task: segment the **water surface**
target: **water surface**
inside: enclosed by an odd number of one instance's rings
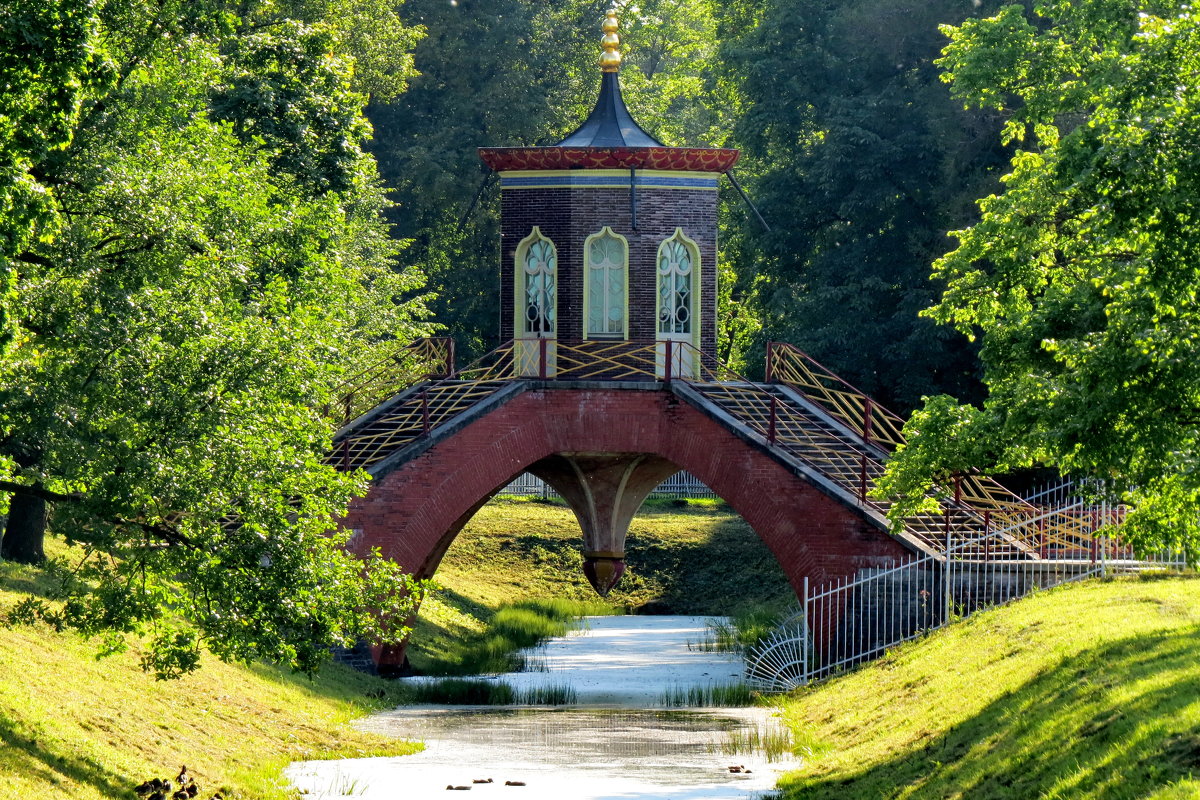
[[[768,709],[716,709],[685,711],[648,707],[660,704],[664,689],[729,683],[740,676],[740,662],[729,654],[700,652],[694,645],[705,637],[705,617],[597,617],[583,630],[551,642],[536,655],[547,671],[499,676],[522,689],[538,683],[572,686],[580,696],[580,705],[565,709],[413,707],[376,714],[356,724],[361,729],[425,742],[426,750],[413,756],[296,763],[286,773],[307,797],[423,800],[449,797],[446,786],[470,786],[471,795],[536,800],[746,800],[768,796],[780,772],[798,765],[794,760],[769,763],[765,755],[727,755],[732,740],[783,728]],[[504,785],[511,780],[525,786]]]

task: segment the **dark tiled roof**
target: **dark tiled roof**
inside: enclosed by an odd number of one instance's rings
[[[559,143],[557,147],[663,147],[662,143],[642,129],[633,119],[625,105],[616,72],[603,72],[599,99],[586,121],[575,131]]]

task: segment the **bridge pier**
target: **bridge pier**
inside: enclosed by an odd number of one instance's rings
[[[625,570],[624,555],[625,539],[631,520],[646,498],[659,483],[679,471],[679,467],[665,459],[645,453],[559,453],[534,463],[528,470],[554,488],[573,511],[582,529],[584,541],[584,573],[599,596],[606,596],[619,581]]]

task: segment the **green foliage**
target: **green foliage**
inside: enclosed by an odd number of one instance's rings
[[[0,5],[0,78],[5,88],[0,94],[0,356],[12,337],[7,308],[13,301],[14,270],[9,258],[23,250],[31,238],[52,234],[55,220],[51,191],[41,166],[71,142],[84,96],[111,78],[111,67],[95,40],[96,4],[79,0],[5,0]]]
[[[742,335],[754,339],[756,350],[771,339],[794,343],[885,404],[910,409],[922,395],[940,391],[968,392],[974,387],[975,353],[963,338],[917,317],[937,293],[928,278],[928,264],[947,249],[944,232],[972,219],[971,199],[992,186],[1003,155],[994,137],[996,114],[965,112],[940,82],[933,62],[942,44],[936,26],[986,12],[994,3],[927,2],[916,5],[892,0],[856,0],[835,4],[766,0],[729,11],[730,25],[719,46],[724,70],[738,88],[737,140],[745,154],[738,170],[772,230],[767,233],[743,213],[725,220],[732,228],[724,252],[736,273]]]
[[[1006,114],[1004,138],[1017,144],[1001,193],[983,198],[979,224],[958,232],[959,247],[935,263],[935,276],[947,284],[943,297],[927,315],[980,338],[989,396],[981,413],[937,401],[905,428],[912,442],[889,469],[894,490],[908,493],[920,480],[911,476],[959,471],[965,464],[991,470],[1045,463],[1069,474],[1101,479],[1111,495],[1123,498],[1135,508],[1120,535],[1147,551],[1168,545],[1200,555],[1200,305],[1195,301],[1200,290],[1200,155],[1194,145],[1200,132],[1200,26],[1189,6],[1101,1],[1042,3],[1030,16],[1020,7],[1007,7],[994,17],[946,29],[952,40],[941,63],[958,99]],[[953,427],[953,417],[970,418],[971,437],[939,442],[933,427]]]
[[[25,612],[102,639],[104,652],[120,650],[124,635],[147,635],[152,648],[142,662],[162,678],[194,670],[203,646],[223,659],[265,659],[312,672],[327,656],[327,647],[367,636],[396,641],[421,587],[379,556],[360,561],[347,555],[333,522],[366,486],[365,476],[341,474],[324,463],[334,425],[320,411],[347,375],[388,341],[421,333],[420,273],[401,268],[381,215],[386,205],[372,161],[365,153],[364,97],[353,91],[347,20],[328,16],[348,4],[166,3],[157,6],[111,3],[60,24],[77,26],[84,51],[103,54],[105,81],[70,78],[93,62],[78,57],[50,77],[68,84],[53,128],[27,170],[48,187],[45,226],[5,263],[17,272],[13,292],[3,300],[17,337],[0,364],[0,489],[53,502],[52,528],[83,547],[53,566],[58,591]]]

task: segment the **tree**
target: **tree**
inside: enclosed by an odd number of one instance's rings
[[[798,345],[886,404],[910,409],[923,394],[938,390],[970,391],[974,384],[975,352],[965,339],[916,316],[937,294],[928,277],[928,264],[948,248],[944,233],[971,220],[971,200],[993,185],[1003,153],[994,141],[995,113],[965,113],[941,84],[933,62],[941,46],[937,23],[958,21],[974,12],[969,4],[938,1],[916,5],[890,0],[803,3],[763,0],[759,14],[743,8],[741,32],[736,26],[722,43],[722,58],[742,97],[736,135],[746,154],[739,171],[773,230],[764,232],[751,220],[741,224],[730,248],[742,285],[751,290],[762,321],[760,340],[779,339]]]
[[[94,11],[85,46],[111,78],[84,88],[72,132],[27,169],[52,190],[43,224],[5,262],[16,278],[6,306],[15,330],[14,344],[0,365],[0,489],[13,494],[13,510],[51,503],[53,530],[78,547],[49,567],[62,580],[54,598],[29,598],[15,613],[104,637],[105,651],[121,649],[130,633],[150,635],[144,666],[167,678],[195,668],[202,644],[224,660],[262,658],[311,671],[327,657],[328,647],[364,636],[395,642],[422,588],[381,557],[359,561],[346,553],[334,522],[366,487],[365,475],[340,473],[324,462],[335,424],[321,413],[355,365],[389,342],[421,333],[420,273],[396,267],[398,248],[381,219],[386,205],[372,159],[361,150],[368,130],[354,80],[397,88],[404,72],[354,76],[350,47],[367,46],[342,28],[372,10],[366,2],[266,4],[108,3]],[[4,535],[5,555],[40,560],[43,515],[16,513]],[[410,29],[389,32],[392,44],[414,39]]]
[[[1200,557],[1200,182],[1200,25],[1190,7],[1168,3],[1058,0],[1039,5],[1031,15],[1019,6],[1004,7],[997,15],[945,30],[951,39],[941,63],[958,99],[1005,115],[1004,141],[1016,145],[1001,193],[983,198],[979,223],[957,233],[959,247],[934,264],[935,276],[947,283],[944,295],[926,316],[979,336],[988,396],[982,407],[964,406],[947,397],[932,397],[905,427],[910,443],[893,460],[879,491],[908,498],[896,514],[916,505],[932,479],[973,468],[997,471],[1044,463],[1072,476],[1092,479],[1133,507],[1120,535],[1145,551],[1168,545]]]
[[[55,2],[51,0],[6,0],[0,7],[0,78],[5,88],[0,94],[0,257],[7,259],[23,249],[37,228],[52,225],[53,219],[48,190],[36,168],[70,143],[83,94],[106,77],[103,60],[98,58],[91,47],[96,14],[92,2]],[[5,315],[5,304],[0,303],[0,354],[13,335]],[[12,292],[12,273],[7,270],[0,272],[0,298]]]

